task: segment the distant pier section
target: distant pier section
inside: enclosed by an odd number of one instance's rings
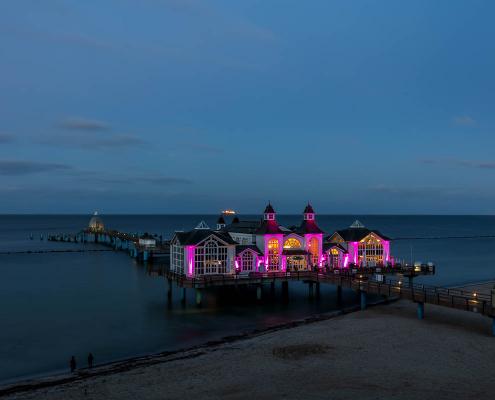
[[[143,234],[122,232],[115,230],[107,230],[101,218],[96,211],[90,220],[87,228],[76,234],[71,235],[67,234],[53,234],[48,236],[49,241],[73,243],[94,243],[109,247],[113,250],[118,250],[127,252],[132,257],[143,262],[148,262],[159,261],[163,263],[168,263],[170,255],[170,242],[157,235],[152,235],[148,233]]]

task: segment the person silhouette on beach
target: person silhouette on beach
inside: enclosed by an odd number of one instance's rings
[[[94,357],[91,352],[88,355],[88,368],[93,368],[94,358]]]
[[[70,368],[72,374],[75,371],[76,367],[76,360],[74,356],[72,356],[70,360]]]

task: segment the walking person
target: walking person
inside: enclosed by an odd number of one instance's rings
[[[76,368],[76,361],[75,356],[72,356],[70,360],[70,367],[71,373],[75,373],[74,372]]]
[[[88,355],[88,368],[93,368],[94,358],[94,357],[91,352]]]

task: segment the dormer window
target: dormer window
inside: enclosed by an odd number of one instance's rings
[[[316,216],[312,213],[306,213],[305,215],[304,213],[305,220],[313,221],[315,217]]]
[[[269,221],[275,220],[275,214],[273,213],[266,213],[265,215],[264,213],[265,219],[266,220],[271,220]]]

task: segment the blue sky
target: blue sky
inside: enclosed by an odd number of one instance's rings
[[[96,209],[104,213],[216,213],[227,206],[244,213],[259,213],[269,199],[281,213],[299,213],[309,199],[318,213],[402,213],[493,214],[495,210],[495,97],[495,24],[495,3],[487,0],[345,1],[273,1],[125,0],[47,1],[3,0],[0,5],[0,213],[89,213]]]

